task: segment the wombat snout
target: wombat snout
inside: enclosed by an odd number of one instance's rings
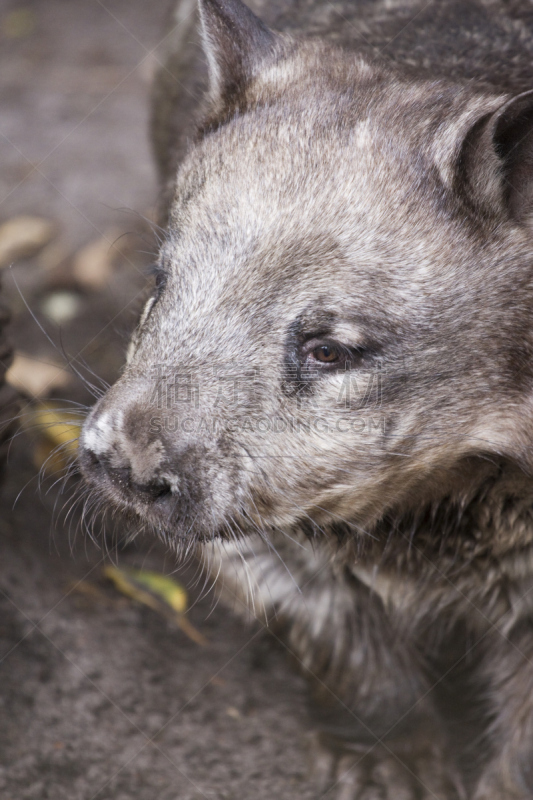
[[[79,450],[79,466],[86,481],[104,499],[161,529],[179,528],[178,538],[201,537],[212,526],[211,511],[212,504],[206,503],[206,496],[211,495],[212,482],[205,465],[213,459],[206,459],[206,445],[195,437],[168,432],[152,425],[156,410],[138,383],[119,382],[100,401],[87,419],[81,436]],[[191,519],[196,521],[199,531],[191,523]]]
[[[171,450],[176,449],[160,435],[156,437],[149,431],[150,411],[142,404],[134,403],[130,405],[123,401],[96,407],[84,430],[80,443],[79,461],[82,472],[89,481],[106,491],[110,491],[121,500],[127,502],[134,499],[144,505],[157,502],[160,507],[166,501],[176,502],[179,481],[175,471],[170,469]]]
[[[137,482],[133,479],[131,465],[119,466],[113,466],[111,459],[104,455],[99,455],[88,449],[83,449],[80,455],[80,462],[84,473],[92,474],[101,481],[109,481],[116,490],[126,492],[131,492],[148,502],[162,501],[169,498],[173,493],[170,481],[163,477],[156,476],[141,483]]]

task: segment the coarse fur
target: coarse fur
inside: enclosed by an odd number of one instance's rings
[[[154,87],[153,136],[162,185],[161,223],[166,228],[157,266],[157,283],[131,343],[125,372],[89,414],[81,437],[80,464],[90,486],[116,507],[149,524],[180,551],[202,541],[203,557],[228,597],[273,628],[309,679],[319,752],[316,761],[324,789],[339,798],[518,800],[533,798],[533,243],[533,8],[525,0],[425,3],[421,0],[253,0],[199,0],[181,0],[169,24],[168,59]]]

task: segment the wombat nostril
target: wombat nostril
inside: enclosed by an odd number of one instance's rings
[[[133,489],[144,497],[153,501],[162,500],[168,497],[172,494],[172,489],[170,483],[164,478],[158,478],[145,484],[134,484]]]
[[[107,473],[111,479],[112,483],[119,488],[130,487],[131,472],[129,467],[109,467],[109,465],[106,469]]]
[[[85,448],[80,448],[80,459],[82,464],[84,468],[88,470],[95,471],[104,468],[101,460],[97,454],[93,451],[89,449]]]
[[[156,482],[159,488],[158,498],[162,497],[172,493],[171,487],[169,483],[166,479],[160,479]]]
[[[80,457],[81,464],[87,475],[91,475],[94,480],[109,482],[118,490],[126,496],[130,496],[133,491],[135,496],[145,502],[163,501],[173,495],[173,483],[165,477],[157,476],[145,482],[135,481],[135,474],[130,465],[118,466],[112,466],[106,454],[99,454],[87,448],[83,448]]]

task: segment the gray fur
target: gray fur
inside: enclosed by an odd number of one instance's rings
[[[158,263],[159,283],[132,340],[125,373],[98,403],[83,428],[80,464],[95,492],[184,549],[202,540],[205,561],[228,597],[274,626],[310,680],[320,747],[321,780],[345,798],[455,798],[524,800],[533,797],[533,447],[532,216],[533,208],[533,11],[527,2],[323,2],[319,0],[252,2],[263,24],[236,0],[201,0],[201,35],[191,3],[183,1],[172,20],[168,62],[154,86],[154,139],[163,188],[161,218],[167,228]]]

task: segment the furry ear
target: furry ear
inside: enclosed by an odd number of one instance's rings
[[[464,140],[459,162],[458,179],[466,190],[470,202],[478,209],[501,216],[502,212],[519,224],[533,221],[533,89],[516,96],[491,113],[480,118],[469,131]]]
[[[204,46],[208,61],[212,99],[218,104],[226,102],[246,84],[257,72],[262,63],[273,54],[278,38],[252,11],[239,0],[199,0],[199,6]]]

